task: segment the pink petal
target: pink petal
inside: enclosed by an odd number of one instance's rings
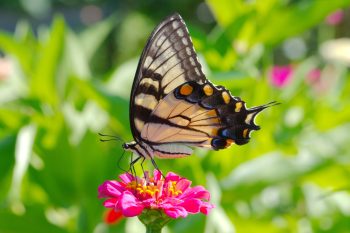
[[[198,199],[188,199],[184,201],[181,205],[183,207],[184,207],[187,212],[194,214],[198,213],[200,210],[201,204],[202,206],[202,201],[201,201]]]
[[[117,198],[110,198],[103,202],[104,207],[109,208],[115,208],[117,206],[118,200]]]
[[[127,217],[131,217],[139,215],[143,211],[144,207],[140,201],[130,192],[129,191],[125,191],[121,196],[121,198],[119,202],[118,203],[118,209],[119,207],[122,211],[123,215]]]
[[[168,206],[176,206],[181,204],[182,202],[183,204],[183,200],[180,199],[176,197],[167,197],[161,204],[166,208],[168,208]]]
[[[181,180],[177,182],[176,187],[177,189],[182,191],[183,192],[189,188],[191,184],[191,181],[190,181],[186,179],[181,179]]]
[[[183,199],[187,198],[196,198],[206,200],[210,200],[210,194],[204,187],[200,186],[196,186],[192,188],[188,188],[183,194],[178,197]]]
[[[206,215],[208,214],[211,209],[215,207],[213,204],[206,202],[202,202],[202,204],[200,208],[200,212]]]
[[[176,181],[176,182],[182,179],[183,178],[178,175],[172,172],[168,172],[165,178],[166,182],[171,181]]]
[[[153,174],[154,176],[154,182],[156,183],[161,180],[162,176],[162,174],[159,170],[155,169],[154,170]]]
[[[172,218],[186,217],[188,214],[184,207],[179,206],[170,207],[165,209],[164,210],[165,214]]]
[[[128,173],[124,173],[119,176],[119,177],[123,182],[127,184],[127,183],[131,183],[130,182],[135,180],[135,178],[132,174]]]
[[[150,199],[142,200],[142,205],[143,203],[144,208],[158,208],[158,204],[155,198],[148,198]]]
[[[99,198],[112,197],[119,197],[124,190],[125,190],[123,186],[120,183],[120,182],[113,180],[109,181],[106,181],[101,185],[98,187],[98,196]]]

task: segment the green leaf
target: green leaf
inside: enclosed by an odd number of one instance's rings
[[[54,105],[58,104],[58,98],[56,88],[56,82],[58,66],[62,52],[64,41],[65,24],[62,17],[56,17],[53,23],[52,29],[48,38],[47,41],[42,42],[40,50],[38,51],[37,58],[38,60],[36,64],[33,76],[30,83],[31,89],[31,95],[40,99],[44,103],[46,103]]]

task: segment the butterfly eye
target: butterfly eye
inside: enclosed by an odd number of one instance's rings
[[[124,150],[127,150],[131,147],[126,143],[124,143],[122,146]]]

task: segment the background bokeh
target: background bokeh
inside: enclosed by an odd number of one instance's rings
[[[14,1],[4,0],[0,2],[0,233],[121,232],[134,233],[144,232],[137,218],[123,219],[113,225],[104,224],[105,210],[97,196],[97,188],[104,180],[116,178],[121,171],[117,163],[122,154],[121,142],[100,143],[98,132],[116,135],[127,141],[132,139],[129,126],[128,107],[130,89],[140,54],[151,31],[163,19],[177,10],[186,22],[206,75],[213,83],[226,86],[233,95],[240,96],[250,107],[275,100],[283,104],[264,111],[256,121],[263,129],[253,133],[251,143],[216,152],[197,150],[192,157],[174,160],[158,160],[158,164],[164,172],[173,171],[192,180],[194,185],[203,185],[210,190],[215,208],[208,217],[198,215],[174,221],[163,232],[273,233],[350,232],[350,93],[350,0],[268,0],[264,1],[244,0],[171,1],[53,0]],[[120,165],[127,169],[130,154],[125,154]]]

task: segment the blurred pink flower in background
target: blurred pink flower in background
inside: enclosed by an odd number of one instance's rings
[[[336,25],[340,23],[343,19],[344,18],[344,14],[343,10],[339,9],[340,10],[337,10],[333,12],[325,18],[327,19],[325,20],[328,25]]]
[[[317,68],[315,68],[313,69],[308,72],[306,82],[309,84],[313,84],[319,81],[321,77],[321,70]]]
[[[208,202],[210,198],[210,193],[201,186],[190,187],[191,181],[181,177],[174,173],[169,172],[164,179],[158,170],[155,170],[153,177],[150,177],[148,172],[145,173],[143,178],[131,175],[130,173],[125,173],[119,176],[121,181],[112,180],[106,181],[98,188],[99,198],[108,198],[104,203],[105,208],[113,208],[116,212],[120,211],[126,217],[131,217],[140,215],[144,209],[154,209],[163,211],[168,217],[173,218],[185,217],[189,214],[195,214],[200,213],[207,214],[214,206]]]
[[[293,69],[291,65],[281,66],[277,66],[277,65],[273,67],[272,68],[270,72],[270,81],[272,85],[277,87],[280,88],[284,87],[289,82],[291,77],[292,77],[293,71]]]

